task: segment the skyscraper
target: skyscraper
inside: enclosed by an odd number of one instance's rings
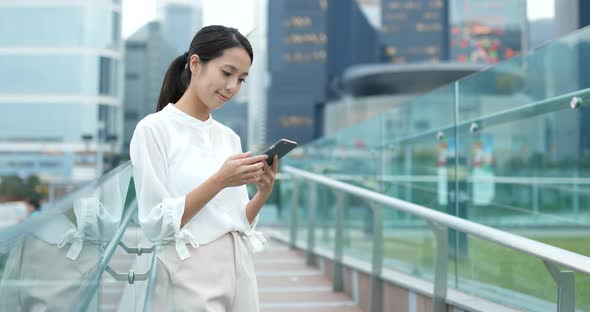
[[[151,113],[155,112],[164,76],[171,59],[176,52],[168,43],[165,39],[160,22],[155,21],[147,24],[142,27],[128,38],[125,42],[125,89],[124,106],[125,112],[124,123],[125,127],[123,143],[123,150],[127,153],[129,149],[129,144],[136,125],[141,119]]]
[[[326,79],[326,46],[327,42],[326,25],[326,14],[328,1],[310,0],[270,0],[269,4],[268,41],[268,68],[270,75],[267,100],[267,143],[271,143],[281,138],[288,138],[303,143],[314,139],[314,106],[318,103],[324,101],[324,94]]]
[[[247,136],[248,150],[257,150],[265,148],[266,142],[267,100],[268,68],[267,59],[268,55],[267,50],[268,0],[259,0],[255,2],[255,8],[254,29],[249,38],[251,42],[255,59],[251,67],[246,86],[248,87],[248,125]]]
[[[187,51],[190,43],[193,37],[196,33],[203,25],[203,17],[202,8],[192,4],[170,3],[164,6],[164,16],[162,20],[163,24],[162,27],[164,37],[171,47],[176,55],[179,55]]]
[[[436,62],[448,59],[448,0],[381,0],[381,27],[382,61],[394,63],[425,62]]]
[[[459,1],[450,1],[450,60],[458,62],[485,63],[497,63],[510,58],[523,51],[525,40],[524,32],[526,23],[526,0],[465,0]]]
[[[268,144],[282,138],[290,138],[302,144],[320,136],[322,107],[331,91],[337,84],[338,78],[346,67],[355,64],[377,62],[377,36],[355,0],[328,1],[324,0],[273,0],[269,2],[268,43],[270,83],[268,87],[267,121],[266,138]]]
[[[181,54],[188,50],[191,41],[196,32],[202,27],[202,9],[194,4],[164,3],[161,7],[162,13],[161,20],[151,22],[143,26],[126,40],[125,63],[125,82],[126,86],[125,95],[125,131],[123,143],[124,151],[128,152],[130,140],[136,125],[142,118],[155,111],[165,73],[170,63]]]
[[[590,2],[583,0],[555,0],[555,15],[556,37],[562,36],[583,27],[590,25]]]
[[[119,148],[122,131],[122,81],[121,8],[120,1],[107,1],[93,0],[83,1],[69,0],[33,2],[18,2],[7,0],[0,0],[0,95],[0,104],[2,111],[0,118],[0,175],[39,175],[49,181],[77,182],[95,178],[101,174],[103,152],[115,151]]]

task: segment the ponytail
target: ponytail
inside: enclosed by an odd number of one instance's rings
[[[170,65],[166,73],[164,78],[156,111],[160,111],[169,103],[175,103],[182,97],[188,86],[190,79],[189,70],[186,66],[188,62],[188,53],[184,53],[175,59]]]

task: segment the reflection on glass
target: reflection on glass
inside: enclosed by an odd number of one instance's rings
[[[341,129],[342,125],[359,120],[344,118],[348,116],[359,117],[367,105],[362,97],[348,97],[345,105],[329,108],[334,114],[326,124],[330,134],[300,148],[297,154],[290,155],[283,163],[465,219],[483,224],[577,253],[589,257],[590,186],[590,76],[587,70],[590,28],[581,30],[557,41],[404,103],[399,103],[363,122]],[[505,305],[536,311],[555,310],[557,288],[540,259],[450,229],[447,237],[449,254],[448,283],[462,292]],[[435,244],[430,228],[423,220],[395,211],[386,211],[384,218],[384,266],[427,280],[431,279]],[[351,196],[344,204],[344,254],[369,261],[372,248],[372,211],[369,204]],[[576,278],[576,310],[590,310],[588,275],[578,274]],[[511,53],[504,48],[501,55],[491,56],[494,62]],[[389,45],[386,52],[394,56],[400,52]],[[333,224],[332,216],[326,215],[326,224]],[[358,94],[371,91],[359,86]],[[390,12],[389,18],[393,21],[399,17]],[[334,201],[328,197],[328,205]]]
[[[5,262],[1,271],[0,294],[0,311],[63,311],[69,309],[73,303],[79,302],[84,290],[84,286],[98,281],[89,280],[107,245],[113,237],[120,224],[131,175],[130,167],[126,167],[112,175],[104,178],[99,185],[90,185],[72,194],[21,224],[11,226],[0,231],[1,253]]]

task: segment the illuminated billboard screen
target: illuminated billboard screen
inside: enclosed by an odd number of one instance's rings
[[[526,11],[525,0],[455,0],[450,2],[450,57],[452,61],[475,63],[496,63],[508,59],[521,52],[524,27],[526,20]]]
[[[445,40],[447,31],[446,0],[381,0],[381,21],[382,61],[396,63],[404,63],[424,61],[429,62],[437,62],[446,59]]]

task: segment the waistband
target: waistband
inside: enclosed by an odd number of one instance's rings
[[[199,248],[200,246],[192,232],[186,229],[181,230],[175,234],[174,239],[166,240],[156,243],[156,245],[163,245],[174,242],[176,251],[181,260],[189,259],[191,255],[188,249],[187,245],[190,245],[194,248]],[[262,232],[252,230],[248,231],[232,231],[223,235],[231,235],[235,237],[238,236],[244,241],[252,253],[256,253],[265,249],[265,244],[267,241]]]

